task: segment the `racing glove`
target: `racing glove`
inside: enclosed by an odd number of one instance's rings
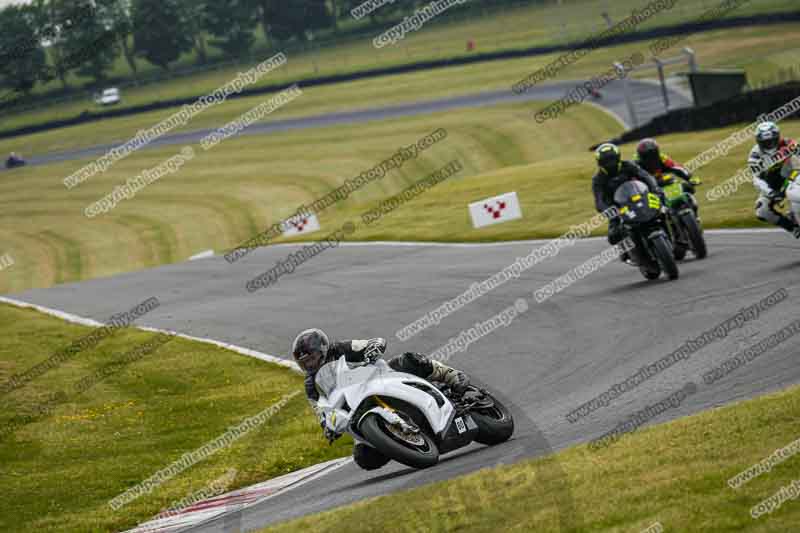
[[[328,426],[326,418],[324,414],[320,418],[320,425],[323,430],[324,436],[328,441],[330,446],[336,440],[342,436]]]
[[[324,429],[324,436],[328,441],[330,446],[331,445],[332,445],[334,441],[335,441],[342,436],[341,435],[330,429],[326,427]]]
[[[387,344],[385,339],[381,338],[376,338],[368,340],[364,350],[364,359],[367,363],[371,364],[377,361],[384,354]]]
[[[702,180],[698,177],[695,176],[691,176],[688,180],[690,184],[694,186],[698,186],[702,184]]]

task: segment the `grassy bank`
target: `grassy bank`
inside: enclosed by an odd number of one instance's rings
[[[438,128],[448,129],[449,137],[423,153],[419,157],[324,212],[321,219],[325,228],[373,205],[454,158],[462,159],[466,170],[448,186],[459,189],[462,178],[559,157],[562,151],[577,151],[597,138],[619,133],[621,127],[607,115],[590,108],[571,114],[546,131],[524,116],[525,106],[501,106],[354,126],[297,131],[275,136],[234,138],[207,152],[196,146],[197,157],[176,173],[162,178],[106,214],[88,220],[83,209],[111,192],[115,186],[177,153],[180,146],[141,151],[70,191],[61,183],[75,163],[25,168],[2,175],[0,190],[7,206],[0,214],[0,240],[17,264],[0,272],[0,293],[114,274],[182,260],[206,248],[220,250],[233,247],[294,212],[295,207],[319,197]],[[437,216],[441,196],[433,192],[419,199],[427,216],[405,228],[397,226],[399,238],[430,237],[428,216]],[[479,195],[496,190],[492,182],[469,182],[469,195]],[[441,239],[460,237],[464,232],[460,221],[451,237],[446,227]],[[393,219],[386,219],[376,231],[384,236]],[[377,234],[369,232],[355,238],[369,238]]]
[[[795,480],[800,459],[795,456],[735,490],[728,486],[727,480],[798,439],[795,414],[800,406],[800,387],[785,391],[631,433],[609,447],[593,452],[584,445],[562,451],[552,457],[482,471],[475,474],[353,504],[343,508],[266,529],[262,533],[287,533],[297,531],[338,532],[344,528],[353,532],[389,531],[484,532],[504,531],[638,533],[659,522],[665,531],[731,533],[736,532],[766,533],[795,531],[800,517],[800,503],[789,499],[777,509],[754,520],[750,509]],[[564,479],[552,479],[553,471],[564,472]],[[557,461],[558,470],[546,465],[545,461]]]
[[[618,133],[622,128],[607,114],[587,105],[574,108],[557,120],[542,126],[529,118],[537,103],[494,106],[355,126],[317,129],[272,136],[235,138],[206,153],[197,147],[198,156],[174,174],[162,178],[106,214],[88,220],[83,209],[111,192],[117,185],[179,152],[178,147],[148,150],[135,154],[69,192],[60,181],[74,169],[74,162],[28,168],[2,175],[0,191],[8,205],[0,215],[0,240],[16,264],[0,272],[0,293],[110,275],[183,260],[207,248],[221,251],[233,248],[293,213],[300,204],[306,205],[437,128],[445,128],[450,135],[417,158],[321,213],[322,230],[338,228],[347,220],[358,221],[364,212],[453,159],[460,160],[465,170],[369,226],[360,225],[351,240],[384,240],[486,241],[557,236],[572,224],[585,221],[594,213],[589,181],[596,167],[587,146]],[[710,204],[701,197],[703,221],[710,228],[760,225],[751,212],[755,194],[745,185],[737,194]],[[508,191],[519,193],[524,219],[479,230],[472,229],[466,204]],[[723,139],[736,127],[693,134],[667,136],[661,139],[668,153],[680,161],[688,160]],[[709,188],[735,174],[744,164],[750,146],[747,142],[698,172]],[[783,128],[788,136],[799,136],[800,124],[788,121]],[[628,158],[634,147],[624,146]]]
[[[0,530],[22,533],[120,531],[145,520],[235,468],[237,472],[231,490],[350,453],[347,441],[328,447],[301,391],[261,426],[116,512],[108,506],[109,500],[226,432],[229,428],[279,402],[286,395],[302,390],[302,377],[286,369],[205,344],[173,339],[136,358],[125,358],[130,351],[155,340],[156,334],[125,328],[18,389],[3,395],[3,409],[0,415],[0,482],[5,494]],[[24,372],[92,331],[30,310],[0,304],[0,380],[4,385],[12,375]],[[116,362],[123,363],[87,389],[82,384]],[[63,392],[64,396],[53,402],[52,396]],[[8,424],[16,424],[8,435]]]

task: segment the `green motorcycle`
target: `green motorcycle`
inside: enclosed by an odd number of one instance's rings
[[[675,259],[681,260],[685,258],[687,251],[691,250],[697,259],[704,259],[707,255],[707,248],[701,224],[696,216],[690,194],[686,191],[681,180],[671,177],[670,181],[662,187],[667,200],[667,206],[669,210],[669,228],[672,239]]]

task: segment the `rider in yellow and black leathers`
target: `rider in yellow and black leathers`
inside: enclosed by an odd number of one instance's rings
[[[616,189],[627,181],[636,180],[642,181],[646,186],[664,202],[664,193],[653,176],[633,162],[622,160],[619,148],[615,144],[607,143],[599,146],[595,153],[599,170],[592,179],[592,187],[597,211],[603,213],[613,206],[613,197]],[[611,244],[617,244],[623,240],[622,225],[619,217],[610,217],[608,239]],[[622,259],[627,260],[627,254],[623,254]]]

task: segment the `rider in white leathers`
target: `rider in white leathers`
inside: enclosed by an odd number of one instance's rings
[[[326,364],[334,363],[343,355],[348,363],[368,362],[373,363],[385,353],[387,344],[385,339],[379,338],[338,342],[331,342],[322,330],[313,328],[303,331],[296,337],[292,345],[292,356],[305,373],[305,388],[308,399],[314,411],[320,419],[320,424],[327,439],[331,442],[340,436],[327,426],[317,403],[322,393],[317,386],[315,378],[320,368]],[[418,353],[408,352],[388,360],[389,366],[394,370],[414,375],[430,381],[445,383],[457,394],[462,394],[468,387],[470,380],[465,373]],[[389,460],[374,449],[363,444],[355,444],[353,452],[354,460],[361,467],[369,470],[383,466]]]
[[[771,122],[766,122],[759,125],[756,132],[756,146],[751,150],[748,161],[752,173],[754,186],[759,190],[760,194],[755,207],[756,215],[760,220],[771,223],[793,233],[796,238],[800,238],[800,182],[792,181],[788,187],[784,187],[786,181],[782,171],[785,161],[800,151],[800,147],[794,140],[782,138],[778,126]],[[775,205],[785,197],[791,202],[792,217],[785,216],[775,209]]]

